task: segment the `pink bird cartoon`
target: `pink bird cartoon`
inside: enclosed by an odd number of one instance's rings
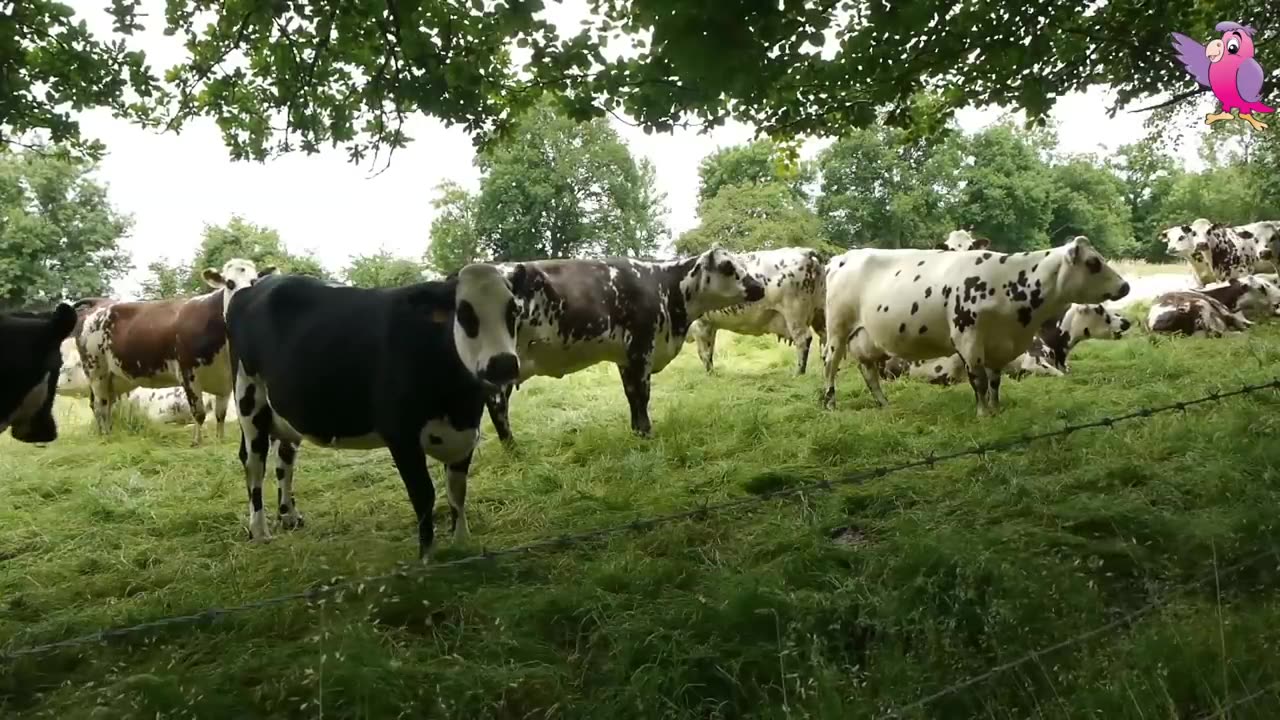
[[[1254,28],[1229,21],[1217,23],[1214,30],[1223,33],[1222,38],[1212,40],[1204,47],[1188,36],[1176,32],[1171,33],[1178,60],[1200,85],[1210,88],[1221,104],[1221,113],[1206,115],[1206,124],[1234,118],[1233,109],[1239,110],[1239,119],[1247,121],[1257,131],[1268,126],[1256,119],[1254,113],[1268,113],[1276,111],[1261,101],[1265,73],[1254,57]]]

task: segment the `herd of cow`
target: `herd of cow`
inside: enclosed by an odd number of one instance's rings
[[[888,404],[880,382],[906,373],[942,385],[969,379],[979,416],[999,412],[1001,376],[1064,375],[1069,351],[1085,339],[1120,338],[1131,324],[1101,304],[1128,296],[1131,287],[1081,235],[1050,250],[1006,254],[990,250],[988,241],[958,229],[933,249],[854,249],[826,260],[806,247],[736,254],[717,247],[696,256],[661,262],[621,258],[472,264],[445,278],[392,289],[362,289],[286,274],[237,258],[202,274],[212,292],[192,298],[131,302],[93,297],[47,310],[0,314],[0,430],[25,443],[48,443],[58,436],[51,409],[55,394],[88,395],[98,432],[110,434],[113,403],[146,394],[194,421],[193,444],[201,444],[204,419],[213,410],[219,439],[230,409],[241,427],[239,455],[245,474],[251,540],[270,539],[262,493],[268,454],[276,457],[278,525],[288,530],[303,523],[292,488],[297,450],[302,441],[333,448],[388,448],[418,518],[420,558],[427,559],[434,544],[434,492],[426,457],[444,463],[454,540],[466,539],[466,480],[485,408],[503,444],[513,441],[508,413],[513,389],[532,376],[562,377],[605,361],[618,367],[634,433],[649,435],[650,378],[672,362],[686,342],[695,342],[706,371],[713,372],[716,331],[776,336],[796,346],[796,373],[805,374],[813,333],[818,336],[825,367],[824,406],[832,407],[840,362],[851,355],[876,403]],[[1250,326],[1243,314],[1257,308],[1280,315],[1280,283],[1258,272],[1276,256],[1279,222],[1232,228],[1199,220],[1163,233],[1169,250],[1191,262],[1198,287],[1157,297],[1147,320],[1150,331],[1217,334]]]

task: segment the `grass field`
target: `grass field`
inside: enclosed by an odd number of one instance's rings
[[[997,672],[904,714],[916,718],[1198,718],[1256,693],[1224,717],[1276,718],[1280,697],[1268,685],[1280,679],[1280,526],[1280,417],[1273,391],[980,458],[966,458],[853,486],[576,546],[361,588],[313,607],[295,603],[74,650],[0,663],[0,718],[396,718],[870,718],[1156,603],[1150,614]],[[820,363],[794,378],[791,349],[765,339],[721,335],[716,376],[705,376],[691,345],[654,381],[652,440],[631,437],[622,389],[612,366],[526,384],[512,399],[517,452],[502,449],[486,420],[469,491],[472,547],[456,548],[444,532],[440,560],[682,509],[913,458],[1273,378],[1280,360],[1280,322],[1221,340],[1156,340],[1142,335],[1081,346],[1069,377],[1006,383],[1004,415],[978,422],[968,387],[943,389],[903,380],[886,386],[891,408],[874,409],[855,369],[843,371],[836,411],[819,410]],[[94,436],[84,407],[60,400],[61,440],[43,449],[0,440],[0,649],[13,649],[131,623],[297,591],[334,578],[380,573],[417,557],[410,506],[387,453],[301,450],[296,488],[307,525],[260,546],[246,542],[246,502],[233,425],[223,441],[191,449],[189,429],[134,423],[108,440]],[[436,517],[447,531],[448,512],[441,496]]]

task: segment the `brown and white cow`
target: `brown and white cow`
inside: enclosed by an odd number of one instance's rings
[[[1252,325],[1245,313],[1261,310],[1268,315],[1280,315],[1280,288],[1268,280],[1255,275],[1200,289],[1165,293],[1156,298],[1147,315],[1147,328],[1154,333],[1192,336],[1200,334],[1210,337],[1220,337],[1228,331],[1244,331]]]
[[[98,432],[109,433],[112,403],[120,396],[138,387],[155,388],[182,387],[194,421],[193,445],[201,444],[205,409],[202,393],[207,392],[215,397],[216,437],[223,438],[227,406],[233,387],[233,376],[228,357],[224,313],[232,292],[274,272],[274,266],[258,270],[251,260],[233,259],[226,262],[221,271],[206,269],[202,276],[214,291],[194,297],[153,301],[119,302],[98,308],[88,315],[77,341],[86,376]]]

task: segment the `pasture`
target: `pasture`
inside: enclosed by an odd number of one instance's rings
[[[870,718],[1156,603],[1152,612],[982,679],[904,714],[904,718],[1198,718],[1257,692],[1228,717],[1277,717],[1280,627],[1277,506],[1280,502],[1280,406],[1268,391],[980,458],[965,458],[852,486],[532,555],[518,556],[361,588],[310,607],[298,602],[0,665],[0,716],[9,717]],[[615,368],[606,364],[560,380],[534,378],[512,396],[516,452],[503,450],[486,419],[467,495],[473,545],[453,547],[442,489],[437,500],[441,560],[744,496],[896,462],[1272,379],[1280,362],[1280,322],[1218,340],[1150,338],[1137,329],[1124,341],[1086,343],[1073,352],[1071,375],[1005,383],[1003,415],[978,422],[970,387],[938,388],[906,380],[885,384],[891,407],[875,410],[855,368],[844,367],[835,411],[820,410],[821,362],[794,378],[792,348],[769,339],[722,335],[713,376],[704,374],[692,344],[653,382],[653,439],[630,435],[627,407]],[[223,440],[192,449],[189,430],[128,421],[106,440],[95,436],[85,404],[58,398],[61,440],[43,449],[0,439],[0,650],[10,650],[115,626],[248,602],[343,578],[383,573],[416,556],[412,511],[388,453],[301,448],[295,489],[307,526],[258,546],[246,542],[246,500],[234,423]]]

